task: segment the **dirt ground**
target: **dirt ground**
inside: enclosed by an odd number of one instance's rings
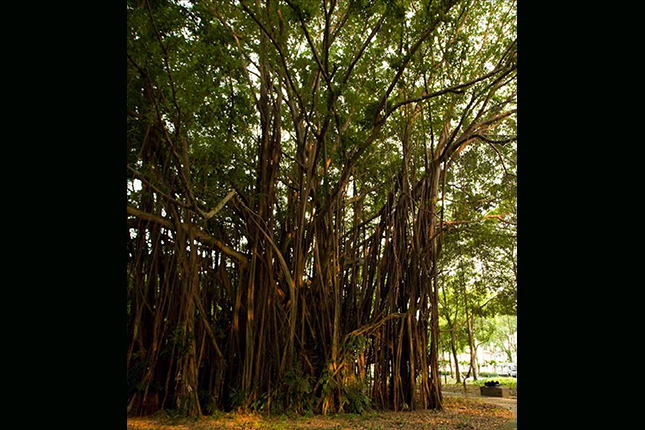
[[[127,430],[287,430],[387,430],[392,429],[431,430],[490,430],[499,429],[518,415],[511,408],[492,403],[485,399],[447,395],[444,402],[445,412],[427,411],[397,412],[371,412],[363,415],[343,414],[329,416],[301,417],[268,417],[258,414],[223,413],[197,420],[158,418],[127,418]]]

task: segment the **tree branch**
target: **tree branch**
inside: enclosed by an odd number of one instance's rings
[[[190,209],[193,207],[186,203],[179,201],[176,199],[163,192],[157,187],[153,185],[150,181],[146,179],[144,175],[139,172],[128,165],[127,164],[127,169],[133,176],[152,189],[154,192],[172,203],[184,208]]]
[[[215,238],[192,225],[186,224],[180,224],[181,229],[187,232],[192,232],[196,239],[203,243],[214,247],[235,261],[242,267],[246,267],[248,264],[248,259],[242,254],[234,250]],[[177,231],[175,223],[163,217],[145,212],[140,211],[127,205],[127,214],[135,217],[141,220],[157,224],[170,230]]]
[[[384,119],[390,116],[395,111],[401,107],[409,104],[423,101],[449,93],[464,94],[462,90],[492,77],[506,69],[503,67],[495,70],[481,77],[465,83],[456,86],[432,93],[428,94],[427,93],[421,96],[400,102],[390,109],[384,117]]]
[[[209,212],[204,214],[204,219],[209,220],[215,216],[226,204],[230,199],[234,197],[237,193],[235,189],[233,189],[213,210]]]
[[[286,59],[282,49],[273,36],[249,8],[245,3],[244,0],[240,0],[240,4],[244,10],[256,23],[259,26],[261,31],[267,36],[278,52],[289,86],[295,94],[301,109],[301,114],[310,128],[315,134],[315,130],[311,123],[310,119],[301,96],[292,79]]]

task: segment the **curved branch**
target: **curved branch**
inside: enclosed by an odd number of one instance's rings
[[[449,93],[463,94],[463,90],[469,87],[492,77],[505,70],[507,68],[503,67],[495,70],[485,75],[473,80],[456,86],[432,93],[428,94],[427,93],[421,96],[400,102],[392,107],[383,118],[385,119],[391,115],[395,111],[401,107],[413,103],[423,101]],[[506,72],[509,73],[517,67],[515,67]]]

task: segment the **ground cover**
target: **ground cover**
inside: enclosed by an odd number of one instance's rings
[[[190,420],[169,417],[163,413],[151,418],[127,418],[127,430],[279,430],[376,430],[405,429],[418,430],[422,429],[443,430],[490,430],[497,429],[504,425],[513,415],[510,411],[475,399],[467,399],[455,397],[445,397],[445,411],[437,412],[428,410],[407,412],[375,411],[361,415],[353,414],[338,414],[326,416],[300,417],[287,416],[269,417],[260,414],[220,413],[210,417]]]

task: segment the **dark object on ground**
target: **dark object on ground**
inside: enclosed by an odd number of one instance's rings
[[[485,382],[484,385],[489,388],[493,388],[498,386],[501,384],[497,381],[488,381],[490,382]]]
[[[493,387],[482,386],[480,389],[480,393],[482,396],[497,397],[501,397],[503,398],[510,397],[509,389],[506,387],[497,386]]]

